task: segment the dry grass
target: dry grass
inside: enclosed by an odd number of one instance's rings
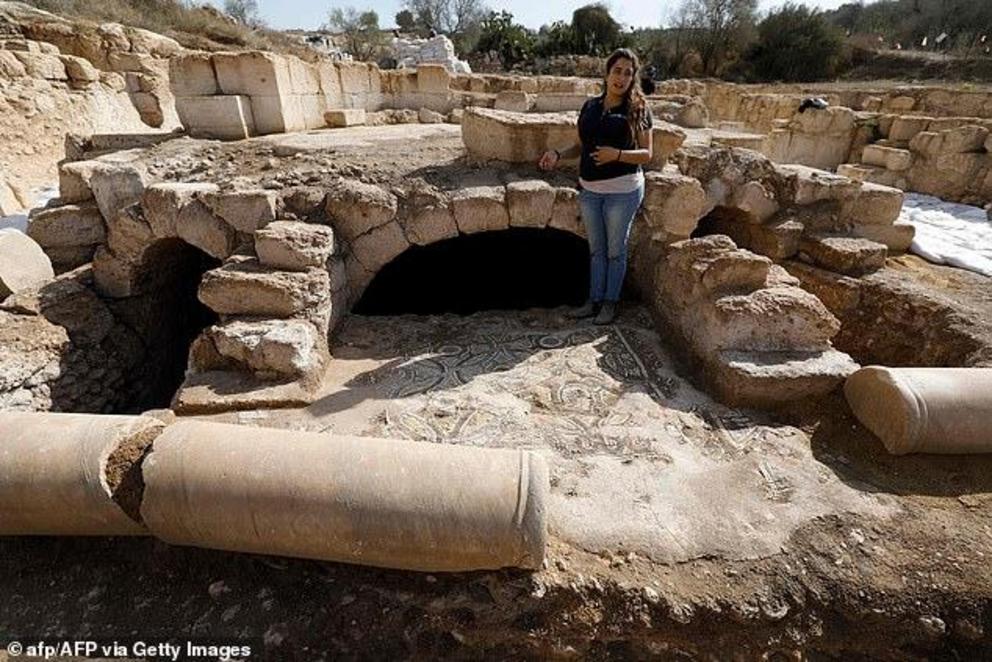
[[[179,0],[101,0],[97,3],[90,0],[23,0],[28,4],[60,16],[97,22],[114,22],[145,29],[174,38],[186,47],[207,50],[234,49],[259,49],[300,54],[301,45],[281,33],[262,28],[255,29],[232,20],[213,8],[187,5]]]

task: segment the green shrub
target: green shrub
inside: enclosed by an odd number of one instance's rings
[[[820,11],[801,5],[787,3],[780,9],[769,14],[758,26],[758,39],[746,56],[747,64],[753,78],[764,81],[811,81],[832,78],[837,74],[843,51],[843,40],[839,31],[828,23]]]

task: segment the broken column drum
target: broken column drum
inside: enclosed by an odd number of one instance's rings
[[[147,531],[116,502],[118,489],[125,483],[127,465],[133,466],[147,446],[164,427],[160,421],[146,417],[75,414],[39,414],[19,412],[0,412],[0,535],[147,535]]]
[[[848,378],[844,388],[845,396],[855,414],[867,428],[880,438],[889,452],[894,454],[921,453],[992,453],[992,368],[892,368],[872,366],[859,370]]]
[[[145,491],[140,514],[153,534],[169,543],[329,560],[422,571],[461,571],[507,567],[539,568],[543,560],[546,537],[545,511],[550,484],[544,459],[530,451],[470,448],[446,445],[319,434],[184,421],[167,427],[144,464]]]

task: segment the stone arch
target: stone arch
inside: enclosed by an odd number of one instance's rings
[[[346,245],[342,250],[348,288],[348,304],[354,305],[381,269],[412,246],[425,246],[456,237],[517,228],[550,228],[571,233],[585,239],[585,231],[579,216],[578,191],[569,187],[555,187],[542,179],[513,181],[507,185],[467,186],[442,191],[437,189],[397,191],[401,197],[381,187],[352,180],[343,181],[329,192],[324,206],[336,235]]]
[[[424,245],[412,245],[378,270],[361,296],[354,301],[351,309],[356,315],[407,314],[430,315],[448,313],[465,315],[486,310],[506,310],[578,305],[587,298],[588,246],[576,233],[546,226],[542,228],[510,227],[498,230],[456,235]]]

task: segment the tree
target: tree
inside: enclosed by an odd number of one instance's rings
[[[518,63],[532,58],[535,44],[535,35],[525,27],[514,23],[512,14],[504,10],[498,13],[492,12],[482,21],[479,40],[475,52],[484,53],[493,52],[497,54],[503,67],[508,70]]]
[[[840,59],[843,43],[839,31],[828,23],[820,12],[802,5],[788,3],[780,9],[769,14],[758,26],[758,40],[747,56],[756,76],[764,80],[801,81],[820,80],[834,76]]]
[[[540,29],[537,36],[536,53],[543,57],[570,54],[574,52],[575,37],[571,25],[563,21],[556,21],[548,25],[543,25]]]
[[[482,0],[405,0],[404,6],[413,16],[418,27],[428,30],[432,29],[440,33],[455,34],[467,31],[474,25],[478,25],[486,15],[487,9]]]
[[[371,61],[375,60],[384,42],[383,36],[378,23],[378,14],[374,11],[359,12],[352,7],[334,9],[329,13],[328,24],[331,30],[344,34],[346,41],[346,49],[356,60]]]
[[[244,25],[254,27],[260,24],[258,0],[224,0],[224,13],[234,18]]]
[[[684,0],[675,13],[676,24],[682,36],[701,56],[704,75],[717,76],[727,63],[745,50],[752,37],[757,8],[757,0]]]
[[[416,20],[412,12],[407,9],[403,9],[395,15],[395,21],[399,29],[405,32],[414,32],[417,28]]]
[[[574,46],[579,53],[591,55],[606,55],[621,44],[620,25],[613,19],[605,5],[601,4],[590,4],[575,10],[572,17],[572,31],[574,38]]]

